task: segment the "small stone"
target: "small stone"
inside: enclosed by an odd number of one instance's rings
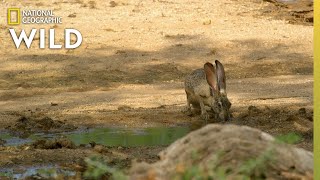
[[[300,108],[298,111],[299,115],[306,115],[307,111],[306,113],[306,108]]]
[[[127,105],[120,105],[119,107],[118,105],[118,110],[122,110],[127,111],[133,109],[129,106]]]
[[[104,148],[105,149],[102,145],[95,145],[94,148],[95,151],[99,153],[100,153],[104,152]]]
[[[110,3],[110,7],[116,7],[118,4],[114,1],[110,1],[109,5]]]
[[[256,114],[261,112],[261,110],[260,110],[255,106],[249,106],[248,109],[248,113],[251,114]]]
[[[3,145],[7,142],[5,140],[1,139],[0,140],[0,146],[5,146]]]
[[[68,17],[73,18],[74,18],[76,17],[76,13],[74,13],[69,15],[68,16]]]
[[[51,106],[58,106],[58,103],[55,103],[51,102]]]
[[[210,19],[205,21],[204,20],[203,25],[210,25],[211,24],[211,20]]]

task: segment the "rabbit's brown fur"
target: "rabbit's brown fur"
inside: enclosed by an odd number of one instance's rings
[[[197,109],[201,109],[201,117],[205,120],[209,120],[209,115],[204,106],[209,106],[215,115],[216,120],[218,118],[223,120],[227,120],[231,118],[230,110],[231,104],[227,97],[226,90],[226,81],[224,69],[222,64],[217,60],[215,62],[216,68],[210,63],[205,63],[203,68],[194,70],[191,74],[186,77],[185,82],[185,90],[187,97],[187,110],[191,112],[191,106]]]

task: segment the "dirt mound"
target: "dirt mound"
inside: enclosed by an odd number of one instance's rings
[[[62,132],[75,130],[76,128],[75,126],[67,124],[61,121],[51,119],[50,117],[37,118],[21,116],[16,122],[13,126],[8,126],[7,129],[9,129],[13,135],[21,137],[28,137],[30,134],[35,133],[42,133],[40,132],[51,133]]]
[[[313,25],[313,1],[311,0],[301,0],[295,1],[289,2],[291,1],[277,0],[263,0],[272,4],[269,4],[271,5],[265,7],[263,14],[273,15],[272,16],[278,19],[284,19],[288,21],[289,23],[294,24]]]
[[[264,106],[266,107],[248,106],[247,110],[243,110],[240,112],[235,113],[236,117],[232,124],[240,125],[244,125],[263,130],[275,136],[279,136],[284,135],[290,133],[294,133],[302,137],[302,141],[296,142],[298,146],[311,151],[313,150],[313,110],[304,108],[298,108],[274,107]]]
[[[263,108],[254,106],[249,106],[246,112],[242,112],[238,115],[237,120],[243,125],[247,125],[252,127],[259,126],[265,126],[263,127],[273,126],[274,128],[281,127],[284,133],[289,132],[287,131],[292,131],[303,134],[313,129],[313,112],[305,109],[306,108],[301,108],[296,111],[288,109],[282,108],[271,108],[267,106]],[[282,128],[286,126],[288,128]]]
[[[312,177],[313,169],[313,154],[300,148],[296,148],[291,145],[278,142],[270,135],[259,130],[244,126],[226,125],[207,125],[205,127],[193,132],[178,140],[160,153],[160,161],[153,164],[139,163],[135,164],[131,169],[131,179],[174,179],[172,178],[182,179],[187,176],[192,178],[202,176],[206,179],[220,179],[223,177],[229,179],[241,179],[245,178],[256,179],[289,179],[293,177]]]
[[[254,120],[258,121],[259,120],[254,118],[269,117],[270,121],[272,120],[271,117],[273,117],[277,116],[278,120],[280,118],[284,120],[291,121],[298,119],[304,119],[310,122],[314,121],[313,120],[313,113],[312,111],[308,111],[304,108],[301,108],[297,111],[293,111],[282,108],[271,108],[267,106],[263,108],[255,106],[249,106],[246,112],[242,112],[239,116],[240,121],[241,120],[250,121],[254,121]],[[270,123],[268,122],[260,122],[263,123]],[[278,116],[282,115],[281,116],[281,117]]]
[[[33,143],[32,142],[32,147],[38,149],[56,149],[65,148],[72,149],[76,148],[76,146],[71,140],[65,138],[61,138],[57,139],[49,139],[51,140],[45,139],[38,140]]]

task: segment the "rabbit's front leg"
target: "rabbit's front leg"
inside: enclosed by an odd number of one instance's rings
[[[204,102],[202,98],[199,98],[199,102],[201,109],[201,117],[204,121],[205,119],[205,121],[207,125],[207,121],[209,120],[209,115],[206,110],[205,107],[205,106]]]

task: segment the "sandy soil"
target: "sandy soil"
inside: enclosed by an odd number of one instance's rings
[[[53,9],[55,15],[63,17],[63,25],[18,25],[14,29],[49,28],[56,28],[56,41],[62,43],[64,28],[77,28],[83,35],[82,46],[74,50],[62,50],[38,49],[39,39],[35,40],[30,49],[23,48],[16,49],[7,29],[12,27],[2,24],[0,34],[0,127],[12,126],[23,115],[40,117],[45,116],[77,126],[124,126],[141,127],[165,125],[185,125],[196,124],[201,121],[197,115],[190,117],[182,112],[186,103],[183,82],[184,77],[194,69],[202,67],[203,63],[218,59],[225,65],[228,96],[232,104],[232,111],[235,117],[232,123],[252,126],[275,135],[291,132],[301,133],[305,139],[297,145],[312,151],[313,75],[313,26],[279,17],[275,18],[269,13],[279,8],[268,2],[235,0],[211,1],[179,0],[175,1],[165,0],[146,1],[130,0],[104,1],[100,0],[50,1],[16,1],[10,0],[0,4],[1,9],[12,7],[23,7],[27,9]],[[0,154],[0,166],[11,166],[15,164],[31,164],[45,162],[70,163],[90,153],[93,149],[47,150],[13,149],[4,146]],[[155,154],[163,148],[155,146],[151,160],[156,158]],[[139,155],[134,156],[131,149],[124,151],[129,155],[139,159]],[[249,106],[253,106],[259,110],[252,114]],[[1,13],[0,19],[6,19],[6,13]],[[62,158],[50,158],[54,154]]]

